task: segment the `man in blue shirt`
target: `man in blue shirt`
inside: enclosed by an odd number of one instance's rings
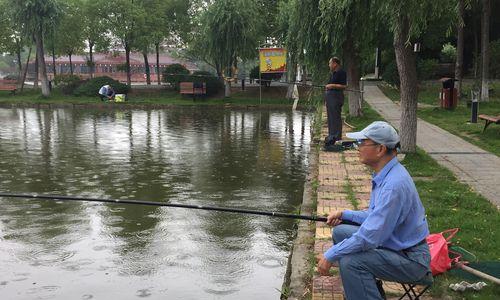
[[[338,261],[346,298],[352,300],[383,299],[383,291],[376,279],[409,283],[430,283],[431,278],[429,249],[425,239],[429,233],[425,212],[412,179],[406,169],[396,159],[400,139],[395,129],[387,123],[378,121],[371,124],[360,132],[348,133],[347,137],[357,140],[360,161],[374,170],[369,208],[364,211],[345,210],[332,212],[327,219],[327,224],[334,226],[332,237],[335,244],[319,259],[318,270],[321,275],[327,275],[333,262]],[[343,221],[347,223],[356,223],[360,226],[342,224]]]

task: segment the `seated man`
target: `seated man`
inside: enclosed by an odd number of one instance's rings
[[[110,85],[105,85],[100,88],[99,92],[98,92],[101,98],[101,101],[104,101],[105,99],[110,100],[110,101],[114,99],[115,93],[113,89]]]
[[[374,170],[369,208],[364,211],[343,210],[331,213],[327,219],[327,224],[334,226],[332,234],[334,245],[319,257],[318,270],[321,275],[327,275],[333,262],[338,261],[346,299],[353,300],[383,299],[384,294],[378,279],[407,283],[429,282],[432,278],[430,268],[430,252],[426,241],[429,231],[424,208],[419,198],[414,182],[404,166],[399,163],[396,157],[400,139],[395,129],[387,123],[378,121],[371,124],[360,132],[347,133],[347,137],[357,140],[360,161]],[[360,226],[341,224],[343,222],[360,224]]]

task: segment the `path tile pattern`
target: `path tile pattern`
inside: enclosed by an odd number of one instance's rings
[[[372,184],[371,179],[371,173],[367,167],[362,164],[359,160],[358,152],[355,150],[350,150],[339,153],[320,151],[319,158],[319,171],[318,180],[319,184],[317,192],[317,215],[326,216],[331,212],[336,210],[355,209],[366,209],[369,204],[369,198]],[[342,300],[344,299],[341,279],[337,267],[332,267],[332,276],[322,276],[316,275],[313,277],[312,290],[312,300]],[[332,246],[331,233],[331,228],[322,222],[317,222],[314,249],[315,255],[324,253]],[[388,295],[401,295],[402,292],[400,284],[388,282],[384,284],[384,289]],[[325,121],[325,125],[322,130],[322,141],[325,138],[328,132]],[[356,203],[356,208],[350,199],[354,198]],[[344,127],[344,133],[352,130]],[[324,114],[322,119],[326,120],[326,114]]]
[[[477,192],[486,198],[498,208],[500,208],[500,169],[500,157],[481,149],[450,133],[434,125],[419,119],[418,118],[417,133],[417,145],[425,151],[441,165],[452,171],[460,181],[469,185]],[[400,121],[401,111],[400,107],[383,94],[381,90],[375,85],[371,83],[365,86],[365,91],[364,98],[370,105],[376,111],[396,128],[400,128]]]
[[[362,209],[368,206],[369,198],[369,194],[371,187],[371,176],[369,171],[364,165],[359,162],[358,152],[354,150],[340,152],[327,152],[321,151],[319,155],[319,163],[317,203],[317,215],[325,216],[334,210],[354,209],[352,198],[357,200],[357,208]],[[341,280],[338,274],[338,268],[332,267],[332,276],[322,276],[316,275],[313,277],[312,292],[312,300],[344,300]],[[314,249],[316,255],[324,252],[332,246],[331,235],[331,228],[322,222],[316,222],[316,233]],[[328,132],[326,125],[326,114],[324,114],[325,125],[322,130],[322,141]],[[347,126],[343,131],[351,131]]]

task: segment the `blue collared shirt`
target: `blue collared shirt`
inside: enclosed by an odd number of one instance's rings
[[[331,247],[324,255],[327,260],[331,262],[339,259],[343,256],[380,247],[387,248],[398,251],[414,246],[425,238],[429,233],[425,212],[412,179],[405,167],[400,164],[395,156],[391,161],[386,164],[378,174],[373,174],[369,209],[364,211],[357,211],[345,210],[342,214],[343,220],[361,223],[359,230],[349,238]]]

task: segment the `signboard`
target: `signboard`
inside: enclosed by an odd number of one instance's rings
[[[281,73],[286,72],[287,51],[282,48],[260,48],[259,51],[260,69],[260,73]]]

